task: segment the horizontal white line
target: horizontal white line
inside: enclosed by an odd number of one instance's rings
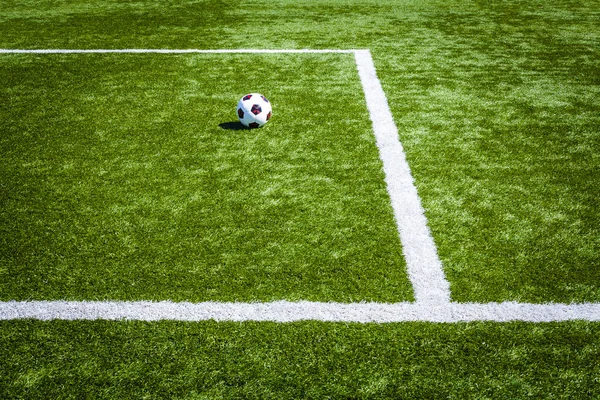
[[[576,320],[600,321],[600,303],[564,304],[534,304],[510,302],[496,303],[454,303],[447,301],[449,294],[446,281],[433,244],[427,250],[432,257],[420,258],[421,253],[415,251],[415,268],[411,274],[411,281],[416,287],[417,303],[325,303],[301,301],[297,302],[280,301],[268,303],[228,303],[210,302],[196,303],[163,301],[159,302],[141,301],[130,302],[112,301],[18,301],[0,302],[0,320],[28,319],[51,320],[55,319],[70,320],[134,320],[153,321],[162,320],[195,321],[211,320],[224,321],[264,321],[287,322],[309,320],[340,322],[383,323],[417,321],[442,322],[492,321],[516,321],[544,322]],[[308,49],[286,50],[234,49],[209,50],[187,49],[0,49],[0,53],[9,54],[127,53],[155,53],[174,54],[197,53],[355,53],[370,112],[375,115],[373,123],[381,125],[377,144],[384,149],[384,167],[389,165],[387,153],[403,156],[401,145],[397,141],[397,132],[368,51],[356,50],[314,50]],[[411,205],[421,219],[419,225],[425,229],[420,236],[432,242],[417,194],[411,194],[418,201]],[[400,172],[385,172],[395,178],[402,176],[406,178],[405,186],[414,186],[404,157],[400,162],[404,170]],[[406,243],[408,236],[401,231],[402,242],[412,255],[411,245]],[[392,202],[397,189],[388,188],[392,193]],[[405,221],[401,222],[399,217],[398,224],[404,227]],[[384,112],[384,122],[379,121]],[[420,282],[414,282],[416,276]]]
[[[382,323],[419,321],[451,323],[474,321],[492,321],[496,322],[517,321],[544,322],[578,320],[600,321],[600,303],[564,304],[534,304],[510,302],[481,304],[475,303],[448,303],[438,306],[416,303],[346,303],[295,302],[281,301],[266,303],[230,303],[208,302],[196,303],[163,301],[159,302],[141,301],[128,302],[114,301],[9,301],[0,303],[0,320],[30,319],[45,320],[130,320],[153,321],[165,320],[184,321],[202,321],[206,320],[227,321],[263,321],[288,322],[308,320],[335,322]]]
[[[69,54],[80,53],[84,54],[91,53],[149,53],[172,54],[205,53],[296,53],[353,53],[357,50],[329,49],[212,49],[214,50],[206,49],[0,49],[0,53],[9,54]]]

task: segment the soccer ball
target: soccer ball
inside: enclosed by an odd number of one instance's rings
[[[241,123],[245,126],[251,128],[257,128],[262,126],[268,122],[272,115],[272,108],[270,103],[267,98],[257,93],[250,93],[241,98],[237,105],[237,114]]]

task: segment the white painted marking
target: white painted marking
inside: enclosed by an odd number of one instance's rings
[[[416,302],[441,305],[450,302],[450,288],[444,274],[434,241],[428,228],[426,218],[401,144],[398,137],[398,132],[388,105],[387,99],[377,75],[371,55],[368,50],[355,50],[355,56],[358,70],[365,94],[367,104],[373,124],[373,128],[384,169],[386,183],[404,252],[410,281],[413,286]]]
[[[415,291],[416,303],[335,303],[278,301],[269,303],[231,303],[209,302],[196,303],[163,301],[159,302],[139,301],[130,302],[114,301],[14,301],[0,302],[0,320],[27,319],[51,320],[56,319],[71,320],[120,319],[151,321],[163,320],[194,321],[212,320],[221,321],[266,321],[287,322],[307,320],[338,322],[372,322],[379,323],[417,321],[442,322],[491,321],[520,321],[543,322],[577,320],[600,321],[600,303],[564,304],[532,304],[511,302],[479,304],[450,302],[450,291],[423,211],[385,94],[377,77],[375,67],[369,50],[267,50],[245,49],[234,50],[164,49],[0,49],[1,54],[146,53],[181,54],[192,53],[354,53],[385,174],[385,178],[406,260],[410,279]]]
[[[313,320],[333,322],[382,323],[420,321],[453,323],[475,321],[493,321],[498,322],[515,321],[544,322],[578,320],[600,321],[600,304],[529,304],[509,302],[480,304],[468,303],[451,303],[439,306],[420,303],[397,303],[393,304],[371,303],[325,303],[301,301],[297,302],[280,301],[269,303],[221,303],[213,302],[195,303],[162,301],[158,302],[78,301],[40,301],[18,302],[0,302],[0,320],[28,319],[49,320],[59,319],[64,320],[130,320],[153,321],[163,320],[192,321],[214,320],[219,321],[263,321],[286,322]]]

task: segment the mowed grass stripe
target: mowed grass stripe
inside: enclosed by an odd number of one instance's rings
[[[362,92],[353,58],[342,55],[176,55],[70,54],[44,55],[10,54],[3,58],[3,116],[11,124],[1,143],[7,161],[3,166],[7,184],[2,224],[4,276],[0,288],[3,299],[231,301],[309,300],[326,301],[398,301],[413,300]],[[249,91],[247,82],[261,82],[251,87],[266,94],[275,104],[274,121],[260,131],[226,130],[235,116],[233,108],[239,96]]]

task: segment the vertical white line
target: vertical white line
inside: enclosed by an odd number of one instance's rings
[[[369,50],[355,50],[355,57],[371,120],[385,175],[385,179],[405,256],[409,278],[413,286],[416,303],[426,303],[434,305],[445,305],[450,302],[450,291],[449,284],[445,277],[435,244],[428,227],[427,222],[398,134],[386,97],[380,82]]]
[[[334,52],[345,53],[354,52],[357,65],[385,173],[385,178],[417,303],[353,303],[349,304],[308,302],[234,303],[205,302],[201,303],[184,303],[137,301],[132,302],[110,301],[0,301],[0,320],[28,319],[53,320],[99,319],[118,320],[125,319],[149,321],[164,320],[193,321],[211,320],[224,321],[267,321],[286,322],[308,320],[342,322],[375,322],[379,323],[413,321],[448,322],[471,321],[511,321],[515,320],[541,322],[579,320],[600,321],[600,303],[566,304],[531,304],[511,302],[479,304],[475,303],[450,303],[450,291],[411,175],[385,95],[378,78],[370,52],[366,50],[166,50],[159,49],[85,50],[14,50],[0,49],[0,53],[103,53],[107,52],[130,53],[201,53],[250,52],[321,53]]]
[[[263,53],[267,52],[278,53],[323,53],[336,52],[345,53],[354,52],[358,70],[370,115],[385,174],[385,179],[404,252],[409,275],[414,291],[417,303],[426,303],[439,306],[448,304],[450,300],[449,284],[445,278],[433,239],[427,226],[427,222],[399,139],[397,130],[386,97],[376,73],[375,67],[369,50],[265,50],[243,49],[221,50],[175,49],[39,49],[28,50],[14,49],[0,49],[0,53],[172,53]]]

